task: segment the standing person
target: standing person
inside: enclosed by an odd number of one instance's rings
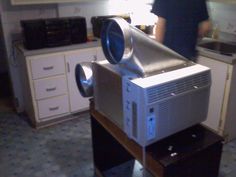
[[[196,56],[197,54],[196,49],[196,45],[198,37],[202,37],[208,33],[211,27],[208,13],[207,9],[206,0],[155,0],[151,12],[158,16],[158,20],[156,25],[155,36],[157,41],[162,43],[166,46],[170,48],[190,60],[195,61]]]

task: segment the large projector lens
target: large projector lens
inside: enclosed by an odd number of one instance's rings
[[[125,59],[130,56],[131,50],[131,39],[130,34],[129,25],[124,19],[120,18],[113,19],[111,18],[106,21],[103,25],[102,31],[101,34],[101,39],[103,51],[107,59],[111,64],[115,64],[119,63],[122,59]]]

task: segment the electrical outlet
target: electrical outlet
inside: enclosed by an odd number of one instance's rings
[[[46,13],[45,9],[39,9],[38,14],[39,17],[44,17],[45,13]]]
[[[233,24],[233,26],[232,33],[236,35],[236,24]]]
[[[234,25],[233,24],[229,22],[227,25],[226,29],[228,30],[226,31],[233,31],[234,27]]]
[[[222,31],[228,33],[232,34],[235,33],[236,29],[236,24],[235,24],[231,22],[225,21],[226,22],[222,23],[221,27],[222,25]]]
[[[236,34],[236,24],[235,24],[231,22],[227,22],[225,29],[225,32],[231,33],[232,34]]]
[[[81,8],[77,7],[75,7],[73,12],[75,13],[73,14],[79,14],[81,12]]]
[[[12,44],[13,43],[16,41],[22,41],[23,39],[22,35],[19,31],[19,33],[15,32],[16,33],[13,33],[10,35],[12,40]]]

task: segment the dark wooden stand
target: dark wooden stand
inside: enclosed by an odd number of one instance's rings
[[[95,171],[95,172],[98,177],[104,177],[104,171],[121,164],[129,160],[134,159],[138,160],[141,164],[145,161],[145,168],[156,177],[217,177],[218,175],[222,149],[222,138],[201,125],[197,125],[155,143],[147,147],[145,155],[146,159],[143,159],[142,147],[132,140],[128,138],[124,132],[106,117],[94,109],[92,102],[90,108],[92,135],[93,150]]]

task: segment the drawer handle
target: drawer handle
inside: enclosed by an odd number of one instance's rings
[[[47,93],[48,92],[57,90],[56,89],[56,87],[52,87],[54,88],[46,88]]]
[[[53,107],[49,108],[50,111],[54,111],[59,109],[59,106],[55,107]]]
[[[50,67],[43,67],[43,70],[51,70],[55,67],[52,66],[48,66]]]

